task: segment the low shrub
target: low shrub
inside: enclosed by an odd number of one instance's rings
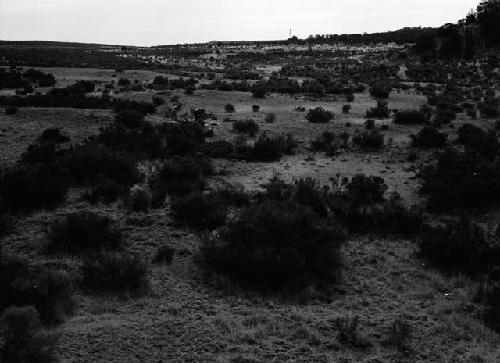
[[[203,154],[216,159],[225,158],[229,158],[235,155],[235,148],[234,144],[229,141],[225,140],[213,141],[215,142],[206,143],[202,146],[200,150]]]
[[[55,351],[57,340],[57,336],[46,331],[42,328],[39,315],[35,308],[30,306],[24,307],[16,307],[12,306],[3,313],[0,320],[0,324],[3,335],[3,344],[0,357],[1,361],[7,363],[19,363],[23,362],[42,363],[51,363],[57,361]]]
[[[228,113],[233,113],[235,112],[235,108],[234,105],[228,103],[228,104],[225,105],[224,108],[227,114]]]
[[[215,193],[205,194],[195,192],[186,196],[174,199],[171,208],[172,216],[175,221],[192,229],[199,230],[213,230],[221,226],[225,223],[228,211],[228,208],[225,204]]]
[[[498,154],[499,146],[498,138],[493,131],[485,131],[479,127],[469,124],[464,124],[459,129],[457,142],[462,145],[463,145],[469,150],[477,153],[481,156],[489,160],[493,161]]]
[[[268,123],[274,123],[276,120],[276,115],[273,113],[267,113],[265,117],[265,122]]]
[[[7,117],[8,116],[17,114],[18,110],[18,108],[14,106],[7,106],[6,108],[5,106],[4,113]]]
[[[423,148],[444,147],[446,143],[448,136],[445,134],[438,131],[435,127],[429,126],[425,126],[415,135],[411,135],[412,143],[413,147]]]
[[[247,134],[252,137],[256,135],[259,130],[259,125],[253,120],[237,120],[239,121],[235,121],[232,125],[233,129],[233,131],[240,133]]]
[[[128,194],[124,200],[124,204],[127,210],[134,212],[147,212],[151,208],[152,204],[152,199],[151,195],[148,190],[141,188],[133,188]]]
[[[371,129],[373,130],[368,130],[360,132],[356,132],[352,139],[353,144],[363,149],[371,149],[376,150],[384,148],[384,136],[379,129]]]
[[[387,104],[381,101],[378,101],[376,107],[373,107],[366,111],[366,118],[380,118],[380,119],[389,117],[390,112]]]
[[[250,287],[267,290],[279,290],[303,288],[308,285],[324,282],[333,282],[337,280],[341,264],[340,247],[346,236],[333,224],[322,220],[311,210],[289,202],[265,201],[244,209],[238,217],[231,221],[221,233],[221,237],[212,239],[205,244],[202,253],[202,261],[207,268],[226,275]]]
[[[297,146],[297,143],[290,134],[286,135],[275,135],[268,133],[264,133],[255,141],[253,148],[250,148],[243,157],[250,161],[257,161],[268,162],[280,160],[281,157],[285,154],[291,154]]]
[[[49,128],[44,130],[38,139],[38,142],[42,143],[57,144],[65,143],[70,141],[70,138],[68,136],[61,134],[61,130],[57,128]]]
[[[176,123],[169,123],[163,124],[160,128],[160,133],[165,139],[165,148],[170,155],[185,155],[197,151],[205,142],[205,137],[206,133],[204,127],[198,123],[188,122],[180,122]]]
[[[125,109],[118,112],[115,117],[115,121],[129,128],[136,128],[142,126],[144,121],[145,115],[138,111]]]
[[[89,193],[85,194],[83,198],[89,202],[93,204],[99,203],[99,202],[107,204],[117,201],[120,196],[126,191],[126,188],[121,184],[110,178],[101,175],[96,178],[92,185]]]
[[[122,238],[121,232],[114,226],[112,220],[107,217],[103,217],[92,212],[77,212],[66,216],[64,220],[55,222],[51,225],[49,235],[47,247],[48,252],[52,253],[56,252],[72,254],[78,254],[83,252],[115,250],[121,246]]]
[[[152,262],[155,264],[169,264],[172,262],[174,254],[175,254],[175,249],[171,247],[167,246],[159,247],[154,257]]]
[[[252,84],[251,90],[252,96],[256,98],[265,98],[267,91],[267,87],[265,83],[259,82],[253,85]]]
[[[0,312],[12,305],[19,306],[25,306],[29,305],[35,307],[40,316],[43,323],[48,325],[60,323],[73,312],[75,305],[71,280],[65,274],[47,269],[45,267],[30,265],[27,260],[18,257],[6,256],[1,256],[0,263]]]
[[[314,123],[327,123],[331,121],[334,117],[334,114],[331,112],[326,110],[321,107],[316,107],[316,108],[309,110],[308,115],[307,113],[306,118],[309,122]]]
[[[418,110],[404,110],[400,111],[394,115],[394,123],[403,125],[424,124],[429,122],[427,115],[423,112]]]
[[[335,156],[337,152],[338,146],[336,142],[336,137],[335,133],[328,131],[324,131],[321,135],[311,142],[312,150],[326,152],[328,156]]]
[[[262,106],[254,104],[253,106],[252,104],[252,112],[256,112],[255,113],[260,111],[261,107]]]
[[[350,105],[343,105],[342,108],[342,112],[345,114],[349,114],[349,113],[352,108],[352,106]]]
[[[130,295],[137,296],[145,294],[149,288],[149,282],[148,269],[147,265],[135,256],[113,253],[102,253],[86,258],[81,267],[81,282],[83,287],[91,292],[100,293],[109,293],[123,295]]]

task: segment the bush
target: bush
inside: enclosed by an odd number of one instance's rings
[[[488,268],[489,262],[493,262],[498,256],[498,252],[493,251],[488,242],[482,228],[478,225],[465,218],[462,218],[458,221],[450,221],[442,225],[431,225],[427,224],[423,226],[419,236],[420,256],[430,263],[432,266],[445,271],[457,273],[475,274],[483,271]]]
[[[200,150],[204,154],[215,159],[231,157],[235,153],[235,149],[234,144],[230,142],[225,140],[220,140],[212,142],[208,143],[205,143]]]
[[[129,193],[125,199],[124,203],[126,207],[129,211],[138,212],[147,212],[150,208],[152,204],[152,199],[150,194],[148,190],[143,189],[139,188],[133,188]]]
[[[273,113],[267,113],[265,117],[266,124],[267,123],[274,123],[276,120],[276,115]]]
[[[314,123],[327,123],[331,121],[334,117],[333,113],[329,111],[325,110],[321,107],[316,107],[315,109],[311,109],[306,116],[306,118],[309,122]]]
[[[52,165],[40,165],[20,166],[18,165],[6,171],[0,182],[0,196],[5,207],[15,211],[29,211],[39,209],[54,209],[64,201],[69,185],[65,172],[59,167]]]
[[[422,172],[423,181],[422,192],[429,195],[428,206],[432,209],[459,208],[484,207],[490,205],[494,205],[500,202],[500,165],[496,162],[492,162],[485,159],[476,153],[467,152],[460,152],[450,149],[441,154],[438,159],[437,165],[432,165],[424,169]]]
[[[450,109],[438,109],[433,122],[436,127],[439,127],[443,125],[451,123],[452,121],[456,119],[456,112]]]
[[[165,104],[165,101],[163,97],[157,96],[153,96],[152,99],[153,104],[156,106],[160,106]]]
[[[152,262],[155,264],[169,264],[172,262],[174,254],[175,254],[175,249],[171,247],[165,246],[159,248],[158,249],[154,257]]]
[[[373,107],[366,111],[366,117],[369,118],[388,118],[390,112],[387,104],[383,102],[379,101],[376,107]]]
[[[159,173],[151,182],[151,186],[154,193],[164,196],[169,195],[178,197],[187,195],[196,191],[200,192],[205,188],[205,184],[204,176],[212,173],[212,165],[205,160],[177,156],[165,161]]]
[[[226,104],[224,108],[227,113],[233,113],[235,112],[235,108],[234,105],[230,104]]]
[[[373,86],[375,87],[371,87],[369,90],[371,96],[380,99],[385,99],[389,98],[389,96],[391,91],[392,90],[383,86]]]
[[[358,132],[354,135],[352,140],[354,144],[363,149],[371,149],[376,150],[384,148],[384,136],[379,129],[373,129],[365,131]]]
[[[254,104],[253,106],[252,104],[252,112],[257,113],[255,112],[259,112],[261,108],[260,105],[258,105]]]
[[[86,258],[81,267],[81,279],[82,286],[90,291],[98,293],[106,293],[132,295],[136,296],[145,294],[149,288],[148,267],[137,257],[128,255],[113,253],[102,253]]]
[[[225,223],[228,211],[228,209],[223,200],[220,199],[215,193],[203,194],[195,192],[186,196],[175,199],[171,206],[172,217],[177,222],[195,230],[213,230],[221,226]]]
[[[251,92],[253,97],[258,98],[265,98],[267,91],[267,87],[265,83],[260,82],[255,84],[251,87]]]
[[[38,139],[38,142],[42,143],[57,144],[65,143],[70,141],[70,138],[64,135],[62,135],[60,129],[56,128],[48,128],[43,131],[41,135]]]
[[[170,155],[185,155],[197,151],[205,142],[205,128],[198,123],[188,122],[180,122],[178,123],[171,123],[163,124],[160,128],[160,134],[164,136],[165,140],[165,148]]]
[[[426,148],[441,147],[445,146],[447,139],[447,135],[439,132],[435,127],[429,126],[425,126],[419,131],[417,135],[411,135],[412,142],[412,146],[415,147]]]
[[[84,252],[112,250],[116,250],[120,247],[122,240],[122,235],[113,225],[112,220],[107,217],[103,217],[91,212],[78,212],[66,216],[64,220],[53,223],[50,228],[49,237],[47,248],[49,252],[58,252],[72,254],[78,254]]]
[[[349,114],[349,113],[352,108],[352,106],[350,105],[343,105],[342,108],[342,112],[345,114]]]
[[[394,123],[399,124],[405,125],[416,124],[424,124],[428,123],[429,120],[424,112],[417,110],[402,110],[404,111],[400,111],[394,115]]]
[[[202,256],[205,266],[219,273],[227,275],[248,286],[260,289],[288,289],[301,288],[311,284],[336,281],[341,266],[340,247],[345,238],[342,232],[330,223],[320,220],[314,212],[292,203],[271,201],[266,201],[251,206],[243,211],[237,218],[229,223],[223,232],[220,239],[213,239],[204,246]]]
[[[73,297],[73,289],[70,279],[64,274],[38,266],[30,266],[27,260],[15,257],[2,256],[0,263],[0,312],[12,305],[20,306],[29,305],[34,306],[37,310],[44,324],[54,324],[62,322],[65,318],[73,312],[75,304]]]
[[[143,125],[145,115],[135,110],[123,110],[119,112],[118,112],[115,117],[115,121],[129,128],[137,128]]]
[[[494,132],[491,131],[487,132],[479,127],[469,124],[465,124],[459,128],[457,142],[460,144],[465,146],[468,150],[476,152],[483,157],[489,160],[494,160],[498,153],[499,147],[498,139]]]
[[[13,115],[17,114],[18,110],[18,108],[14,106],[8,106],[4,108],[4,113],[6,116]]]
[[[284,154],[291,154],[298,144],[296,142],[291,135],[283,136],[285,135],[274,135],[267,133],[263,133],[257,140],[252,148],[248,151],[247,155],[244,156],[247,160],[254,161],[270,162],[279,160]]]
[[[256,135],[259,130],[259,125],[253,120],[237,120],[239,121],[235,121],[232,125],[233,129],[233,131],[240,133],[247,134],[252,137]]]
[[[335,133],[329,131],[325,131],[318,137],[312,141],[311,146],[314,151],[321,151],[326,152],[328,156],[335,156],[337,152],[337,148],[336,137]]]
[[[92,185],[90,193],[84,195],[84,199],[88,201],[93,204],[101,202],[106,204],[115,202],[125,191],[127,189],[122,185],[116,182],[116,181],[105,176],[98,176]]]
[[[40,318],[38,312],[32,307],[13,307],[7,309],[1,317],[0,324],[3,334],[4,343],[1,352],[1,361],[7,363],[20,363],[24,362],[37,363],[51,363],[57,361],[55,351],[57,340],[57,336],[49,333],[42,329]]]

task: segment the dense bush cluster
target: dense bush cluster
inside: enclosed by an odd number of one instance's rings
[[[445,146],[447,139],[447,135],[438,131],[435,127],[429,126],[425,126],[415,135],[411,135],[412,143],[412,147],[426,148],[441,147]]]
[[[256,135],[259,130],[259,125],[253,120],[239,120],[234,122],[233,123],[233,130],[236,132],[240,133],[247,134],[252,137]]]
[[[374,129],[362,131],[360,132],[356,132],[352,139],[353,144],[363,149],[374,150],[380,149],[384,147],[384,141],[385,137],[378,128],[374,128]]]
[[[400,111],[394,115],[394,123],[399,124],[405,125],[412,124],[426,124],[429,120],[426,114],[425,115],[422,111],[416,110],[403,110],[401,111]]]
[[[326,110],[321,107],[316,107],[316,108],[309,110],[308,115],[307,113],[306,118],[309,122],[314,123],[327,123],[331,121],[334,117],[333,113],[330,111]]]
[[[369,118],[388,118],[390,113],[387,103],[386,103],[382,101],[378,101],[376,107],[373,107],[366,111],[366,117]]]

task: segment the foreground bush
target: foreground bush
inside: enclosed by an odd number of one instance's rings
[[[115,121],[118,123],[122,124],[127,127],[131,128],[135,128],[139,127],[143,124],[145,116],[141,113],[135,110],[130,110],[126,109],[117,113],[115,117]]]
[[[306,116],[306,118],[309,122],[314,123],[327,123],[331,121],[334,117],[334,114],[331,112],[326,110],[321,107],[316,107],[315,109],[311,109]]]
[[[418,124],[425,124],[429,121],[426,114],[424,112],[417,110],[403,110],[395,114],[394,119],[394,123],[399,124],[405,125]]]
[[[334,132],[325,131],[321,135],[311,142],[312,150],[317,151],[321,151],[326,152],[328,156],[335,156],[338,148],[336,141],[336,136]]]
[[[385,137],[380,131],[379,129],[373,129],[371,130],[367,130],[360,132],[356,132],[352,139],[353,144],[363,149],[369,149],[376,150],[384,148],[384,141]]]
[[[259,125],[253,120],[237,120],[239,121],[235,121],[232,125],[233,127],[233,131],[240,133],[247,134],[252,137],[256,135],[259,130]]]
[[[450,149],[441,154],[436,165],[432,165],[423,170],[422,174],[423,180],[422,192],[428,195],[428,203],[429,207],[434,209],[457,208],[483,207],[500,203],[500,166],[497,161],[490,161],[481,157],[478,153],[462,152]]]
[[[442,225],[424,225],[419,236],[420,255],[433,266],[439,269],[450,272],[458,273],[475,274],[487,270],[490,265],[498,260],[500,250],[491,247],[482,228],[478,225],[462,217],[459,221],[450,221]]]
[[[0,197],[5,207],[14,211],[27,211],[39,209],[53,209],[64,201],[69,185],[65,171],[59,167],[54,165],[33,165],[25,166],[19,165],[8,169],[0,180]]]
[[[465,124],[459,128],[457,142],[473,152],[477,152],[481,156],[489,160],[494,160],[498,153],[499,147],[498,139],[494,132],[490,131],[485,131],[479,127],[469,124]]]
[[[57,340],[57,336],[49,333],[43,330],[38,312],[32,307],[13,307],[7,309],[1,317],[0,324],[3,337],[3,347],[1,351],[0,360],[5,363],[51,363],[57,361],[55,351]]]
[[[127,255],[112,253],[104,253],[88,257],[81,266],[81,279],[82,286],[90,291],[98,293],[109,293],[131,295],[141,295],[147,292],[149,286],[148,267],[138,257]]]
[[[35,307],[39,314],[44,324],[54,324],[62,322],[73,311],[74,307],[73,290],[71,282],[64,274],[46,269],[47,268],[36,266],[30,266],[26,260],[16,257],[11,257],[3,256],[0,260],[0,312],[4,310],[11,305],[20,306],[30,305]]]
[[[121,234],[113,225],[111,218],[103,217],[91,212],[80,212],[66,216],[64,220],[53,223],[50,229],[49,238],[49,242],[47,247],[49,252],[57,252],[73,254],[78,254],[83,252],[96,251],[115,250],[120,247],[122,240]]]
[[[229,276],[244,284],[255,288],[268,289],[300,288],[312,284],[336,281],[340,270],[341,262],[340,247],[345,238],[342,232],[331,223],[322,220],[311,210],[289,202],[266,201],[249,206],[222,231],[220,238],[210,240],[204,248],[202,254],[203,261],[208,268]]]
[[[246,159],[252,161],[260,161],[267,162],[279,160],[284,154],[292,154],[297,146],[297,142],[295,140],[290,134],[286,135],[276,135],[268,133],[263,133],[257,140],[250,152],[246,155]]]
[[[366,111],[366,115],[364,115],[368,118],[388,118],[390,113],[388,106],[385,102],[378,101],[376,107],[373,107]]]
[[[411,135],[412,143],[412,147],[426,148],[441,147],[445,146],[447,139],[447,135],[438,131],[435,127],[429,126],[425,126],[415,135]]]

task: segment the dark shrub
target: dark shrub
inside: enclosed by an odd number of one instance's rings
[[[124,201],[125,206],[129,211],[138,212],[147,212],[152,205],[152,198],[148,190],[137,188],[133,188],[126,197]]]
[[[351,105],[343,105],[342,107],[342,111],[344,114],[348,114],[350,111],[352,107]]]
[[[5,311],[1,317],[0,324],[3,335],[3,345],[0,358],[2,362],[9,363],[20,363],[24,362],[37,363],[51,363],[57,361],[55,351],[57,340],[57,336],[49,333],[42,329],[40,317],[36,309],[30,306],[24,307],[16,307],[12,306]]]
[[[384,148],[384,136],[379,129],[371,129],[373,130],[368,130],[360,132],[356,132],[352,140],[354,144],[363,149],[371,149],[376,150]]]
[[[165,246],[159,248],[158,249],[154,257],[152,262],[155,264],[169,264],[172,262],[174,254],[175,254],[175,249],[171,247]]]
[[[115,117],[115,121],[126,126],[127,127],[132,128],[136,128],[142,126],[144,121],[144,114],[141,113],[135,110],[123,110],[119,112],[118,112]]]
[[[320,220],[314,212],[292,203],[269,201],[253,205],[246,209],[234,220],[229,223],[223,232],[220,239],[213,239],[207,243],[202,252],[203,261],[208,268],[229,276],[244,284],[255,288],[278,289],[300,288],[323,281],[336,282],[341,264],[340,247],[345,238],[343,233],[330,223]]]
[[[212,171],[212,165],[205,160],[177,156],[165,161],[158,175],[152,180],[151,185],[152,189],[159,195],[184,196],[196,191],[201,192],[205,187],[204,175],[209,175]]]
[[[97,177],[92,186],[90,193],[86,194],[83,198],[92,203],[97,203],[101,202],[106,204],[115,202],[125,191],[126,189],[123,185],[110,178],[101,175]]]
[[[131,81],[129,79],[125,78],[120,78],[118,81],[118,85],[123,87],[124,86],[129,86],[131,85]]]
[[[29,145],[27,149],[21,156],[21,162],[24,164],[53,164],[56,160],[58,153],[56,144],[52,143],[44,142],[46,143],[37,143]]]
[[[72,313],[74,308],[73,289],[70,279],[64,274],[41,267],[37,266],[30,266],[27,260],[15,257],[2,256],[0,263],[0,312],[12,305],[21,306],[26,305],[30,305],[35,307],[40,315],[42,320],[46,324],[54,324],[62,322],[68,315]]]
[[[389,96],[391,91],[392,90],[388,88],[383,86],[374,86],[373,88],[372,86],[369,90],[371,96],[380,99],[385,99],[389,98]]]
[[[261,107],[259,106],[261,105],[258,105],[254,104],[253,106],[252,104],[252,112],[259,112]]]
[[[207,194],[195,193],[175,199],[172,204],[171,208],[173,219],[178,222],[192,229],[199,230],[213,230],[219,227],[225,223],[228,209],[223,200],[219,198],[217,194],[213,193]]]
[[[68,171],[70,177],[78,184],[91,183],[98,177],[106,177],[114,181],[123,185],[132,185],[140,181],[141,177],[138,171],[135,158],[128,153],[111,151],[108,147],[93,143],[89,143],[78,147],[67,153],[62,162],[64,166]]]
[[[153,96],[152,99],[153,104],[156,106],[160,106],[165,104],[165,101],[163,97],[157,96]]]
[[[424,181],[423,183],[422,192],[429,196],[428,203],[429,207],[434,209],[457,208],[484,207],[488,205],[494,205],[500,202],[500,165],[496,162],[491,162],[483,158],[476,153],[466,152],[459,152],[455,150],[448,150],[439,156],[437,165],[430,166],[423,170],[422,175]]]
[[[415,147],[425,148],[442,147],[446,144],[447,139],[447,135],[439,132],[435,127],[429,126],[425,126],[415,135],[411,135],[412,142],[412,146]]]
[[[424,124],[428,123],[429,119],[427,118],[426,114],[421,111],[417,110],[402,110],[404,111],[400,111],[394,115],[394,123],[399,124],[405,125],[414,124]]]
[[[354,102],[355,98],[354,94],[350,93],[348,94],[346,94],[346,101],[349,102]]]
[[[5,207],[17,211],[26,211],[38,209],[51,209],[55,208],[64,201],[69,185],[64,170],[56,166],[50,165],[31,165],[27,166],[16,166],[6,171],[0,182],[0,196]]]
[[[73,254],[78,254],[84,252],[96,251],[115,250],[120,247],[122,240],[121,232],[114,227],[112,220],[107,217],[103,217],[91,212],[80,212],[67,215],[63,221],[57,221],[51,225],[49,235],[49,240],[47,248],[50,253],[57,252]]]
[[[443,225],[431,225],[427,224],[423,226],[419,237],[420,255],[433,266],[439,269],[451,272],[473,274],[487,270],[490,262],[494,261],[494,258],[498,258],[498,252],[494,252],[489,245],[482,227],[462,217],[459,221],[450,221]]]
[[[230,104],[226,104],[224,107],[226,112],[229,113],[233,113],[235,112],[235,108],[234,105]]]
[[[249,136],[254,137],[257,133],[259,130],[259,125],[253,120],[237,120],[239,121],[235,121],[232,125],[233,129],[233,131],[240,133],[248,134]]]
[[[276,115],[273,113],[267,113],[265,117],[266,124],[267,123],[274,123],[276,120]]]
[[[494,132],[491,131],[487,132],[479,127],[469,124],[465,124],[459,128],[457,142],[472,151],[476,152],[483,157],[489,160],[494,160],[498,153],[499,145],[498,139]]]
[[[383,202],[384,200],[384,194],[387,190],[387,186],[382,178],[374,176],[367,176],[360,174],[353,177],[346,187],[348,198],[357,205],[368,205]]]
[[[213,142],[206,143],[201,147],[200,151],[204,154],[215,159],[231,157],[235,153],[235,149],[234,144],[230,142],[225,140],[221,140]]]
[[[315,109],[311,109],[306,116],[306,118],[309,122],[314,123],[327,123],[331,121],[334,117],[334,114],[331,112],[326,110],[321,107],[316,107]]]
[[[49,128],[44,130],[38,140],[41,143],[58,144],[65,143],[70,141],[70,138],[68,136],[62,135],[60,129],[56,128]]]
[[[328,156],[335,156],[337,152],[338,147],[337,146],[335,133],[328,131],[324,131],[321,135],[311,142],[311,146],[314,151],[321,151],[326,152]]]
[[[81,267],[81,279],[82,286],[90,291],[98,293],[108,293],[130,295],[136,296],[145,294],[149,288],[148,266],[137,257],[128,255],[112,253],[102,253],[86,258]]]
[[[152,104],[147,102],[140,102],[131,100],[123,99],[116,99],[114,103],[114,111],[118,113],[125,110],[134,110],[139,112],[145,115],[148,114],[152,114],[156,111],[156,107]]]
[[[383,102],[379,101],[376,107],[373,107],[366,111],[366,117],[369,118],[388,118],[390,112],[387,104]]]
[[[263,133],[257,140],[252,148],[246,158],[252,161],[258,161],[269,162],[278,160],[285,154],[291,154],[296,146],[297,146],[295,141],[291,135],[283,136],[285,135],[275,135],[267,133]]]
[[[205,131],[204,127],[197,123],[189,122],[180,122],[178,123],[168,123],[161,126],[160,132],[165,138],[166,149],[169,154],[178,155],[184,155],[198,150],[205,142]]]
[[[5,115],[10,116],[8,115],[13,115],[17,114],[18,110],[18,108],[14,106],[6,106],[4,110]]]
[[[265,83],[260,82],[255,84],[251,87],[251,92],[253,97],[258,98],[265,98],[267,91],[267,87]]]
[[[438,109],[434,119],[433,122],[436,127],[439,127],[443,125],[451,123],[452,121],[456,119],[456,112],[450,109],[446,108],[447,109],[440,109],[442,108]]]
[[[374,129],[375,127],[375,120],[371,119],[369,119],[365,121],[365,129],[370,130]]]

